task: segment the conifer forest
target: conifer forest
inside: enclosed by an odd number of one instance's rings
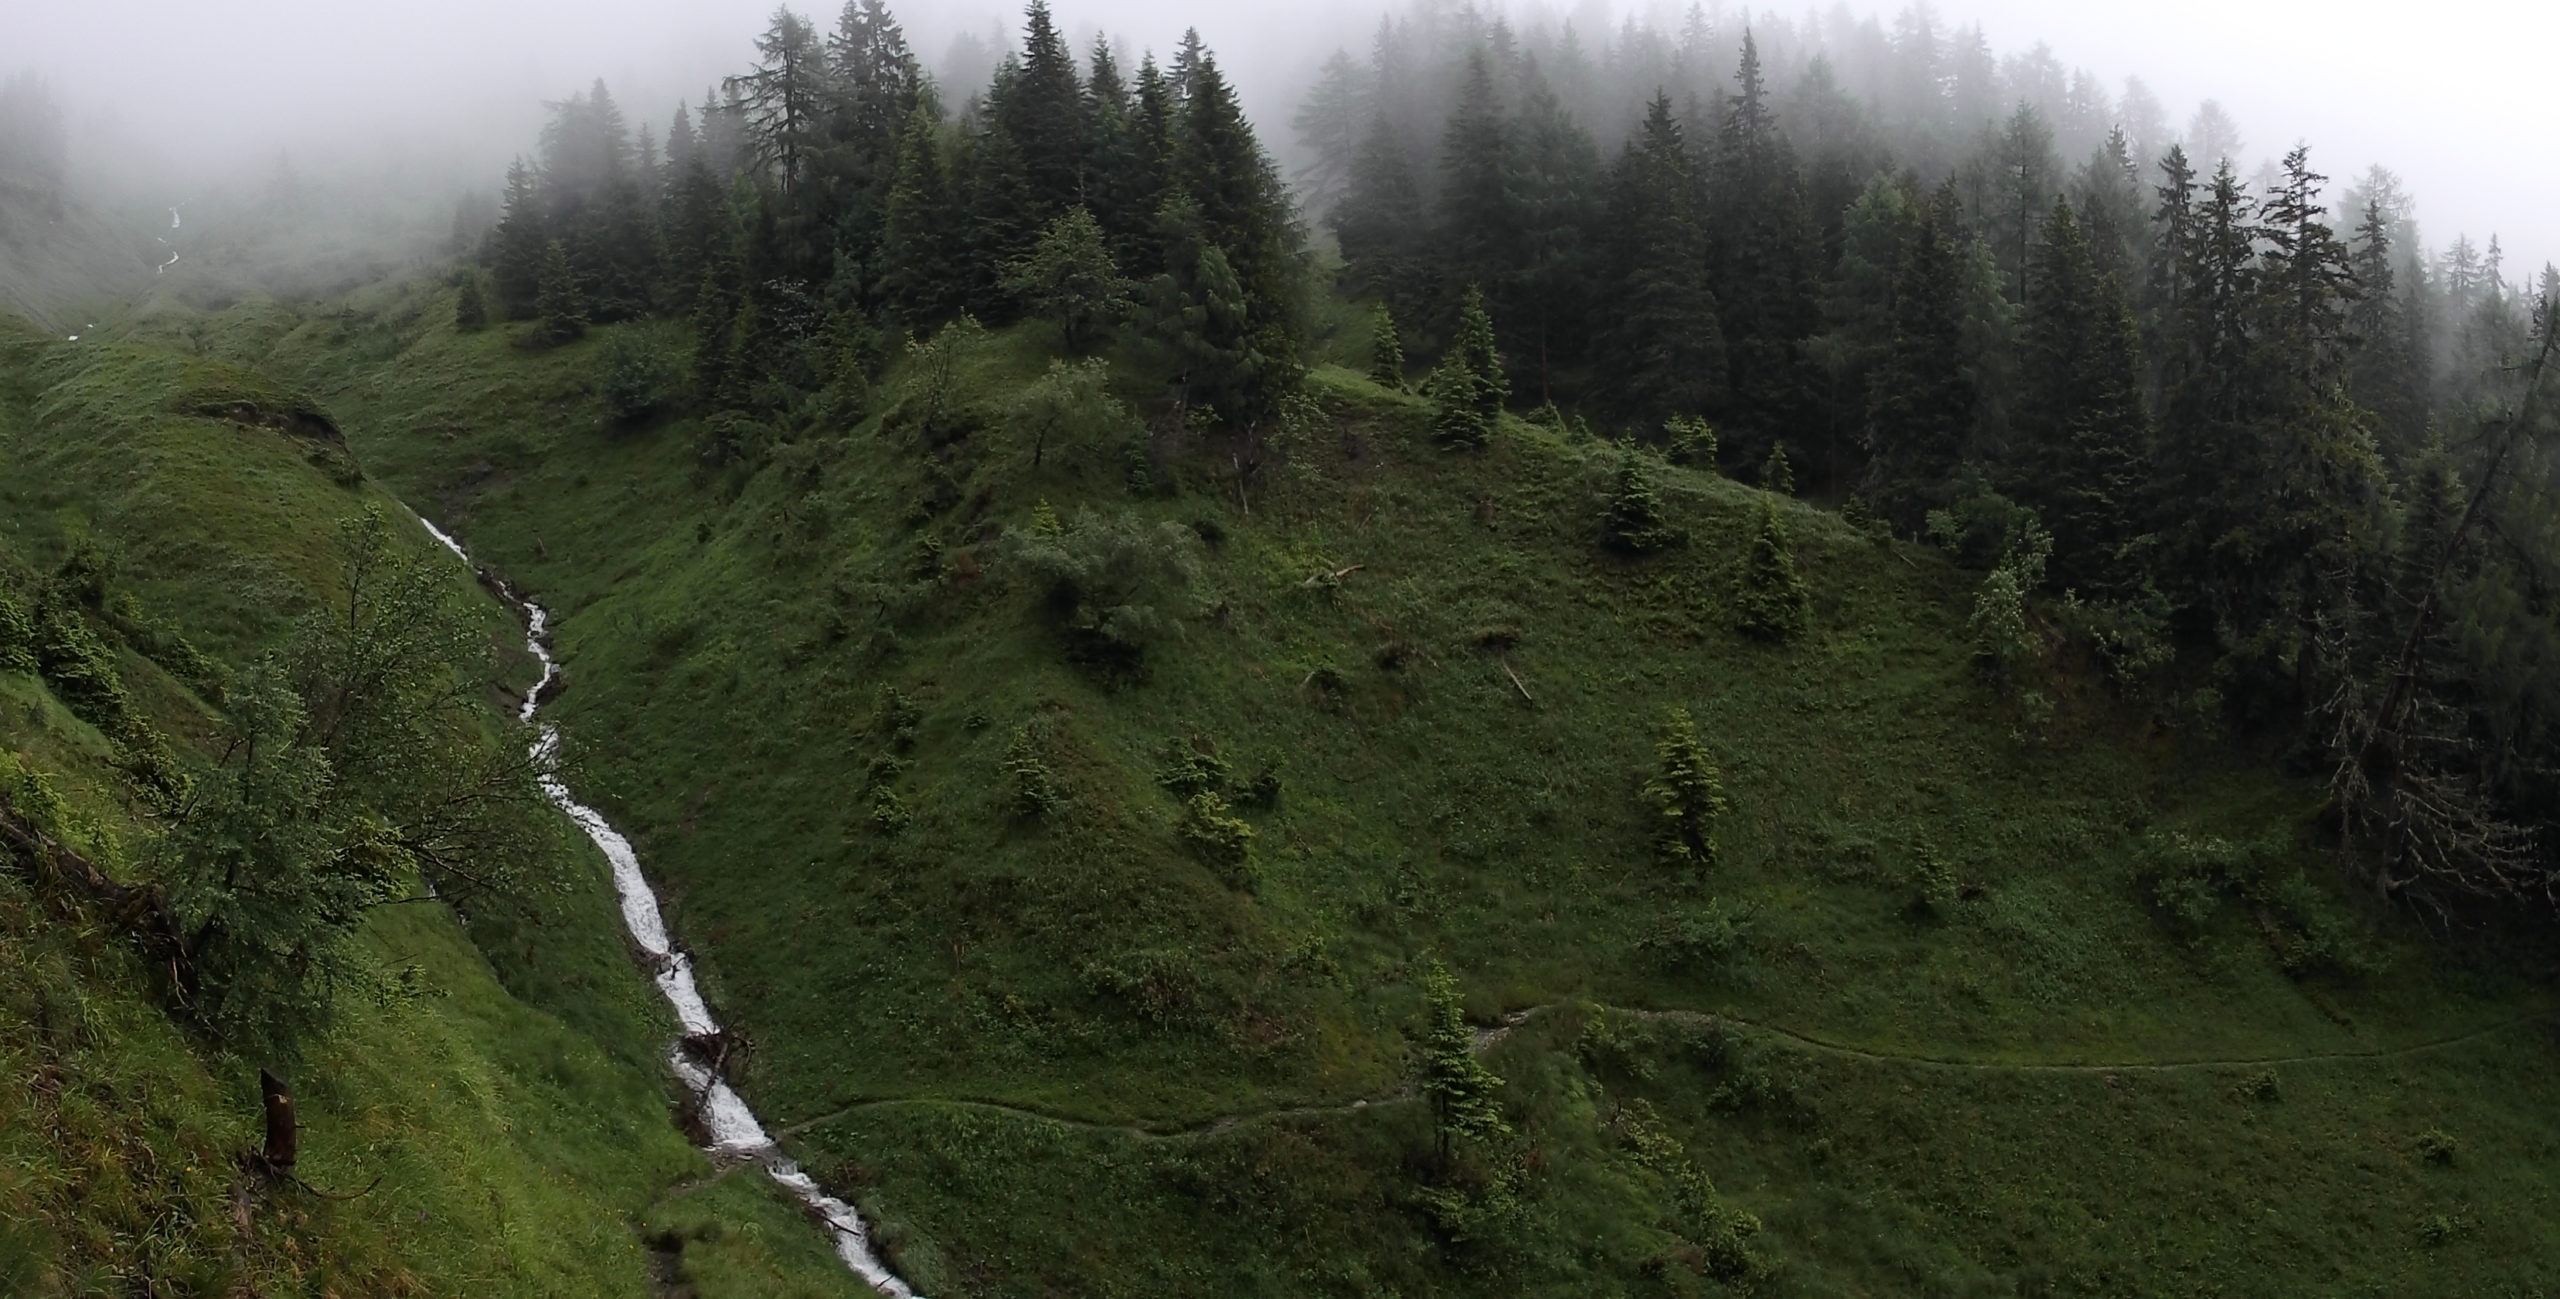
[[[2297,0],[2241,0],[2186,64],[2097,73],[2085,14],[2011,32],[1939,6],[1377,0],[1334,7],[1035,0],[1000,16],[849,0],[835,13],[530,0],[413,33],[416,67],[480,67],[438,112],[407,107],[386,54],[327,55],[384,92],[340,123],[291,100],[292,144],[248,123],[268,86],[212,107],[81,72],[102,18],[30,16],[25,72],[0,40],[0,1294],[39,1296],[2047,1296],[2560,1294],[2560,268],[2530,265],[2369,152],[2170,97],[2218,41],[2268,70],[2247,107],[2357,100],[2424,120],[2412,88],[2357,85],[2316,40],[2251,46],[2259,20],[2344,24]],[[205,25],[210,54],[289,20],[278,0]],[[135,67],[179,66],[181,36],[139,35]],[[2541,251],[2523,176],[2506,233]]]

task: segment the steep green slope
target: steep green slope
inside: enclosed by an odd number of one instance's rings
[[[671,1122],[662,1012],[627,959],[601,865],[564,826],[556,845],[572,887],[536,923],[496,910],[465,927],[441,904],[377,907],[360,940],[370,965],[417,971],[413,994],[383,1001],[350,991],[337,1029],[294,1064],[304,1181],[345,1201],[280,1187],[242,1200],[242,1157],[258,1145],[258,1067],[193,1035],[162,1011],[160,976],[137,959],[116,921],[82,905],[13,850],[0,857],[0,1291],[11,1293],[638,1295],[660,1278],[787,1276],[806,1293],[846,1292],[821,1238],[758,1181],[698,1193],[682,1189],[709,1171]],[[0,587],[27,605],[74,548],[106,573],[101,607],[87,615],[147,718],[190,765],[216,714],[210,684],[280,641],[295,618],[337,590],[336,523],[369,504],[400,508],[362,480],[326,413],[299,394],[243,370],[136,344],[66,343],[0,319]],[[121,765],[127,748],[69,710],[46,679],[0,667],[0,795],[18,821],[60,838],[113,876],[147,882],[159,876],[159,824]],[[510,617],[485,597],[480,607],[499,644],[521,643]],[[729,1216],[726,1232],[701,1229],[705,1194]],[[453,564],[456,590],[476,590]],[[405,544],[433,548],[413,527]]]
[[[1688,545],[1642,562],[1611,558],[1596,542],[1615,453],[1512,421],[1481,458],[1431,450],[1422,404],[1333,370],[1315,378],[1322,413],[1239,498],[1227,446],[1098,418],[1055,425],[1014,405],[1046,365],[1036,331],[1000,336],[965,355],[936,424],[919,364],[777,430],[688,421],[608,432],[592,383],[602,341],[541,353],[449,330],[451,295],[413,283],[323,315],[244,307],[201,328],[207,342],[300,374],[351,419],[366,464],[561,614],[565,720],[595,800],[636,838],[746,1055],[749,1099],[873,1215],[907,1275],[930,1293],[1653,1294],[1740,1283],[1791,1293],[2511,1292],[2558,1284],[2550,1003],[2502,951],[2449,948],[2335,890],[2306,839],[2317,793],[2204,736],[2161,731],[2074,670],[2040,681],[2052,714],[1999,699],[1971,671],[1968,576],[1792,501],[1780,507],[1815,600],[1810,634],[1778,647],[1733,632],[1727,592],[1762,497],[1737,483],[1664,469],[1664,497]],[[1122,559],[1176,527],[1202,576],[1147,598],[1176,623],[1132,674],[1082,667],[1028,563],[1048,505],[1070,550],[1130,520]],[[1425,953],[1458,970],[1480,1019],[1547,1007],[1486,1044],[1516,1136],[1443,1162],[1408,1083]],[[1715,869],[1689,877],[1658,861],[1640,794],[1670,707],[1694,713],[1732,801]],[[1215,752],[1253,834],[1250,872],[1195,846],[1176,752]],[[1064,795],[1055,812],[1021,815],[1011,764],[1019,731]]]

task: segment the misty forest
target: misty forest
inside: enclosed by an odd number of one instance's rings
[[[95,85],[21,71],[0,82],[0,1291],[12,1295],[973,1296],[2544,1295],[2560,1283],[2560,566],[2560,270],[2510,265],[2497,236],[2426,228],[2400,175],[2085,71],[1936,11],[1547,10],[1419,0],[1320,34],[1329,58],[1222,60],[1217,5],[1144,32],[1077,27],[1043,0],[929,54],[884,0],[739,29],[699,91],[568,84],[469,175],[265,152],[225,178],[156,179],[84,150]]]

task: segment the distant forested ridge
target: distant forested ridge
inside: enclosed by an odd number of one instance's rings
[[[2426,249],[2401,182],[2379,166],[2339,191],[2302,145],[2243,175],[2239,126],[2209,100],[2179,134],[2139,79],[2115,92],[2041,48],[2006,58],[1918,6],[1893,19],[1796,22],[1692,10],[1678,29],[1515,26],[1477,7],[1420,6],[1322,67],[1294,120],[1302,166],[1286,181],[1199,34],[1127,68],[1107,38],[1076,52],[1038,0],[988,85],[938,87],[881,0],[852,0],[829,29],[777,10],[749,68],[637,135],[603,84],[556,105],[537,154],[513,167],[463,312],[539,321],[535,339],[567,340],[589,323],[657,316],[688,326],[689,356],[616,355],[607,398],[634,419],[670,403],[779,421],[810,420],[953,321],[1054,320],[1064,352],[1113,351],[1163,381],[1163,412],[1185,431],[1239,440],[1239,473],[1256,468],[1311,356],[1345,346],[1328,294],[1376,303],[1380,381],[1426,366],[1446,446],[1481,447],[1500,408],[1801,485],[1878,533],[1934,541],[1986,577],[1984,671],[2031,704],[2042,697],[2014,665],[2018,646],[2083,655],[2174,722],[2236,727],[2330,780],[2339,842],[2382,889],[2412,899],[2555,898],[2554,574],[2560,567],[2540,397],[2555,277],[2515,284],[2494,240]]]

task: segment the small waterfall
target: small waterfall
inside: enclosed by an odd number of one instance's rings
[[[535,717],[559,670],[547,642],[549,612],[493,578],[500,596],[524,614],[529,648],[543,667],[539,682],[524,698],[519,719],[538,728],[533,747],[545,796],[584,830],[608,859],[626,928],[651,969],[653,981],[675,1012],[683,1035],[669,1050],[669,1066],[700,1104],[700,1120],[709,1139],[706,1150],[716,1157],[753,1160],[781,1187],[808,1207],[831,1231],[839,1257],[862,1280],[888,1299],[917,1299],[913,1290],[890,1271],[871,1246],[869,1231],[851,1204],[825,1193],[807,1173],[785,1156],[750,1109],[713,1067],[696,1059],[685,1043],[718,1036],[721,1030],[698,990],[689,956],[673,947],[656,898],[630,842],[595,810],[579,802],[553,769],[560,742],[558,728]],[[430,535],[470,566],[470,557],[452,537],[421,518]]]

